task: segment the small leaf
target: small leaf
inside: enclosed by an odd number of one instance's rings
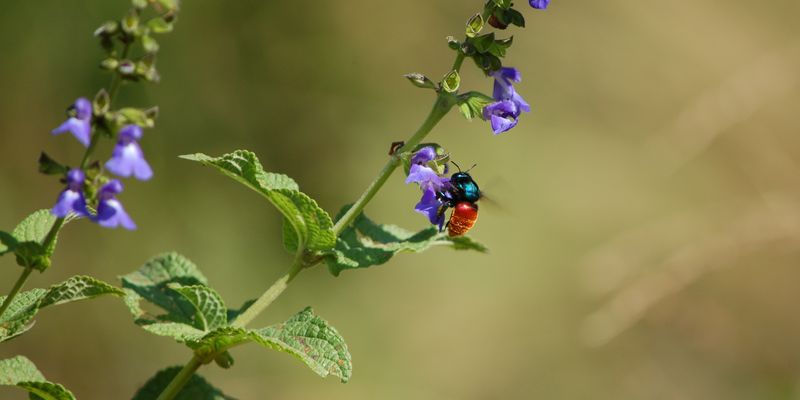
[[[213,158],[203,154],[184,155],[180,158],[199,162],[205,165],[213,167],[242,184],[262,195],[284,215],[284,226],[289,225],[291,229],[284,228],[284,245],[291,251],[296,251],[301,246],[310,250],[326,250],[332,248],[335,244],[335,236],[332,230],[333,224],[329,215],[317,205],[315,201],[300,191],[295,181],[285,175],[265,172],[261,164],[255,154],[248,151],[239,150],[219,157]]]
[[[235,400],[225,395],[219,390],[215,388],[199,375],[194,374],[173,400]],[[135,395],[133,400],[152,400],[157,398],[162,393],[177,374],[181,371],[182,367],[174,366],[160,371],[148,381],[145,384]]]
[[[199,285],[184,286],[175,283],[167,285],[169,288],[179,293],[196,308],[195,327],[204,331],[208,331],[227,325],[227,309],[222,299],[217,292],[207,286]]]
[[[315,372],[323,377],[331,374],[340,378],[343,383],[350,379],[352,372],[351,356],[341,335],[323,319],[315,315],[312,309],[308,307],[288,320],[284,323],[251,331],[253,340],[266,347],[289,353],[304,362]]]
[[[176,253],[167,253],[155,257],[147,262],[136,271],[121,277],[123,287],[133,291],[145,299],[167,311],[167,318],[172,321],[192,324],[196,313],[195,307],[180,294],[167,286],[172,283],[177,283],[183,285],[207,285],[207,279],[191,261]]]
[[[56,247],[56,239],[46,249],[42,247],[44,240],[56,221],[56,217],[48,210],[38,210],[24,219],[10,234],[18,241],[14,250],[17,257],[17,263],[24,267],[32,267],[42,271],[49,267],[51,262],[50,259]]]
[[[476,37],[470,40],[477,52],[482,53],[488,53],[495,40],[495,36],[493,32],[488,34],[487,34]]]
[[[467,249],[485,252],[486,248],[470,239],[462,237],[451,238],[445,233],[438,232],[434,226],[414,233],[393,225],[379,225],[368,218],[362,213],[355,219],[354,223],[343,231],[339,238],[335,249],[325,253],[325,259],[330,271],[334,276],[338,276],[344,270],[364,268],[385,263],[399,252],[421,252],[433,246],[446,245],[458,250]],[[350,206],[346,206],[340,211],[339,218],[345,213]]]
[[[54,400],[75,400],[74,396],[69,390],[58,384],[48,382],[32,362],[24,356],[18,356],[8,359],[0,360],[0,385],[12,386],[12,384],[28,391],[31,399]]]
[[[41,152],[38,162],[39,166],[39,172],[47,175],[64,175],[68,172],[68,168],[61,164],[56,161],[44,152]]]

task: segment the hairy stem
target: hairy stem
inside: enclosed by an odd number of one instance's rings
[[[269,306],[288,286],[288,285],[304,267],[302,256],[304,252],[299,250],[292,265],[286,273],[269,287],[254,303],[235,319],[231,326],[242,328],[248,324]]]
[[[156,400],[170,400],[174,398],[178,395],[184,386],[191,378],[194,374],[202,365],[203,361],[199,356],[195,355],[181,370],[173,379]]]
[[[34,269],[31,267],[26,267],[20,276],[15,283],[9,294],[3,303],[0,307],[0,318],[3,314],[10,305],[15,296],[16,296],[23,286],[28,277]]]

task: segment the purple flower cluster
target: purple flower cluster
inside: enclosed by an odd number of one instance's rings
[[[495,102],[488,105],[483,109],[484,119],[490,121],[494,134],[499,134],[508,131],[517,125],[519,116],[523,112],[530,112],[530,106],[515,90],[513,83],[521,81],[521,74],[516,68],[508,67],[504,67],[492,73],[494,80],[493,98]]]
[[[52,211],[55,216],[63,218],[71,213],[88,218],[102,226],[112,228],[121,226],[132,231],[136,226],[116,197],[123,191],[123,185],[118,179],[111,179],[97,190],[97,207],[94,216],[88,210],[84,188],[87,183],[85,172],[78,168],[69,170],[66,176],[66,187],[60,194]],[[118,141],[113,150],[112,156],[105,164],[105,168],[112,173],[121,177],[134,177],[140,180],[148,180],[153,176],[153,172],[138,142],[143,136],[142,127],[133,124],[123,126],[118,132]],[[86,147],[90,147],[93,114],[91,102],[85,98],[78,98],[70,109],[70,118],[51,132],[56,135],[69,131]]]
[[[439,196],[446,195],[449,185],[449,178],[440,175],[432,168],[428,165],[431,161],[435,160],[437,155],[435,149],[431,146],[427,146],[420,149],[411,156],[411,165],[405,183],[418,183],[423,193],[421,198],[414,208],[419,213],[426,215],[431,223],[438,226],[441,232],[444,222],[444,214],[439,212],[444,203]]]

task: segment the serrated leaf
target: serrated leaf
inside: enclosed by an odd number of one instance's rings
[[[324,254],[330,272],[337,277],[343,270],[364,268],[385,263],[399,252],[421,252],[433,246],[446,245],[458,250],[467,249],[485,252],[486,248],[478,243],[466,237],[450,237],[445,233],[440,233],[434,226],[415,233],[393,225],[384,225],[378,224],[368,218],[362,213],[357,217],[352,224],[341,233],[335,249]],[[346,212],[349,206],[345,206],[339,214],[339,218]]]
[[[475,118],[483,118],[483,108],[494,102],[493,98],[479,92],[471,91],[458,96],[458,105],[460,113],[468,120],[471,120]]]
[[[56,217],[48,210],[38,210],[27,217],[17,225],[11,233],[14,241],[8,239],[2,240],[6,248],[5,252],[0,248],[0,254],[14,250],[18,264],[24,267],[32,267],[40,270],[44,270],[50,266],[50,259],[55,249],[57,236],[46,249],[43,246],[44,240],[56,221]]]
[[[221,172],[262,195],[282,213],[285,219],[283,224],[292,228],[291,230],[284,228],[284,246],[291,251],[296,251],[301,247],[311,250],[326,250],[332,248],[335,243],[335,236],[332,230],[333,224],[329,215],[317,205],[315,201],[300,191],[295,181],[285,175],[265,172],[257,157],[252,152],[241,150],[214,158],[201,153],[181,156],[185,159],[199,162],[205,165],[214,167]]]
[[[8,359],[0,360],[0,385],[17,386],[28,391],[32,399],[55,400],[75,400],[74,395],[62,386],[48,381],[45,378],[32,362],[24,356],[18,356]]]
[[[251,331],[253,340],[266,347],[289,353],[304,362],[315,372],[323,377],[331,374],[340,378],[342,382],[346,382],[350,379],[352,372],[351,356],[341,335],[323,319],[315,315],[310,307],[308,307],[284,323]]]
[[[157,322],[141,320],[137,320],[136,323],[149,332],[159,336],[163,336],[172,338],[181,343],[183,343],[191,346],[203,338],[207,333],[184,323],[172,322]]]
[[[148,261],[136,271],[121,277],[123,287],[133,291],[143,298],[165,310],[167,314],[166,318],[172,321],[193,324],[195,315],[195,307],[180,294],[168,287],[169,284],[177,284],[189,286],[198,284],[207,285],[207,280],[193,262],[177,253],[167,253],[155,257]]]
[[[196,308],[195,320],[200,326],[194,325],[201,330],[208,331],[227,325],[227,309],[222,299],[216,291],[206,286],[200,285],[182,286],[178,284],[170,284],[169,288],[179,293]]]
[[[57,305],[80,300],[87,299],[106,294],[121,296],[125,295],[122,289],[116,287],[92,277],[88,276],[74,276],[63,282],[52,286],[43,297],[39,305],[40,308],[52,305]]]
[[[32,319],[42,308],[91,298],[107,294],[121,296],[125,293],[120,289],[109,284],[91,277],[83,276],[75,276],[61,283],[52,286],[48,289],[42,289],[38,288],[21,292],[14,298],[7,309],[0,318],[0,342],[8,340],[28,330],[32,324]],[[5,295],[0,298],[0,304],[5,300]]]
[[[235,400],[225,395],[219,390],[210,385],[205,379],[195,373],[173,400]],[[134,396],[132,400],[151,400],[155,399],[160,395],[182,368],[179,366],[175,366],[160,371],[148,381],[145,384]]]

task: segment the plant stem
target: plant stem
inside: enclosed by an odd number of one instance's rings
[[[394,171],[400,164],[400,157],[393,156],[385,165],[376,178],[353,205],[336,223],[333,228],[334,234],[338,237],[345,228],[356,218],[382,187]],[[446,115],[454,103],[451,95],[441,92],[437,97],[436,101],[426,120],[413,136],[406,141],[402,148],[396,152],[401,152],[403,148],[411,150],[425,138],[442,118]],[[459,57],[463,59],[463,55]]]
[[[242,328],[248,324],[273,302],[288,286],[288,285],[304,267],[303,258],[303,251],[298,251],[292,265],[286,273],[276,281],[251,305],[241,314],[235,320],[232,324],[233,327]]]
[[[0,318],[3,314],[10,305],[14,298],[23,286],[28,277],[34,269],[31,267],[26,267],[23,272],[15,283],[9,294],[3,303],[0,307]]]
[[[173,379],[156,400],[170,400],[177,396],[185,385],[191,378],[198,369],[202,366],[203,362],[199,356],[195,355],[181,370]]]

